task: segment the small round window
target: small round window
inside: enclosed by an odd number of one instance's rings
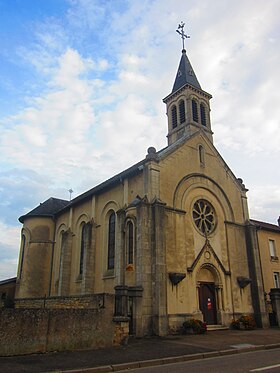
[[[207,201],[203,199],[198,199],[194,204],[192,214],[194,222],[197,227],[202,233],[206,235],[209,234],[214,231],[216,224],[216,217],[214,209],[212,205]]]

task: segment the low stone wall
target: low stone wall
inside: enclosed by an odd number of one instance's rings
[[[0,309],[0,356],[10,356],[23,354],[40,353],[55,351],[107,347],[126,343],[128,336],[128,324],[127,320],[117,320],[113,321],[114,296],[106,294],[104,297],[104,302],[103,307],[97,308],[77,308],[73,309],[65,308],[34,308]]]
[[[58,309],[65,308],[88,308],[99,309],[104,307],[105,302],[105,298],[111,295],[102,293],[100,294],[91,295],[73,296],[64,296],[66,297],[61,296],[34,298],[19,298],[15,300],[15,308],[60,308]]]

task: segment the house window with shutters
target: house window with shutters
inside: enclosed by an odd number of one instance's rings
[[[273,274],[274,280],[274,284],[275,288],[280,288],[280,276],[279,272],[274,272]]]
[[[278,259],[277,256],[276,252],[275,241],[271,239],[269,239],[269,246],[270,256],[271,260],[276,260]]]

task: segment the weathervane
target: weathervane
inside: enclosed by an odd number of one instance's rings
[[[185,24],[182,20],[181,22],[182,23],[178,25],[178,29],[175,31],[181,35],[183,46],[183,51],[185,48],[184,42],[186,38],[190,38],[190,36],[186,34],[185,35],[184,28]],[[181,29],[182,31],[179,30]]]

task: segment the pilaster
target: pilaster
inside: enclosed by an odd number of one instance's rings
[[[155,200],[152,205],[152,248],[151,246],[152,254],[152,282],[153,314],[153,330],[156,335],[166,335],[168,332],[167,303],[167,285],[166,256],[165,227],[166,224],[165,219],[165,204],[159,200]]]
[[[260,258],[259,249],[257,239],[257,235],[256,230],[254,226],[249,223],[246,227],[246,240],[248,263],[250,277],[252,281],[251,286],[252,302],[254,310],[254,316],[258,327],[269,327],[269,322],[265,304],[264,290],[262,276],[262,272]]]
[[[152,305],[153,301],[152,294],[152,269],[151,246],[151,206],[146,197],[137,207],[137,247],[135,265],[136,263],[136,285],[143,288],[142,298],[138,302],[137,306],[142,307],[138,314],[137,326],[141,331],[141,335],[137,331],[138,336],[143,336],[152,334],[151,326],[152,324]]]
[[[82,283],[82,293],[85,294],[93,293],[94,292],[94,288],[95,270],[94,272],[95,265],[94,258],[95,260],[96,240],[96,225],[93,221],[93,220],[89,223],[86,224],[88,225],[87,240],[85,246],[85,258],[84,271],[84,275]]]
[[[124,209],[121,209],[117,211],[117,222],[116,241],[115,262],[115,269],[116,283],[120,285],[124,285],[125,281],[125,225],[125,218],[126,214]]]
[[[160,168],[158,162],[158,158],[156,153],[156,149],[152,147],[151,147],[149,148],[148,149],[148,153],[146,157],[147,161],[148,159],[150,161],[146,163],[144,170],[144,192],[148,199],[150,201],[155,198],[160,198]]]

